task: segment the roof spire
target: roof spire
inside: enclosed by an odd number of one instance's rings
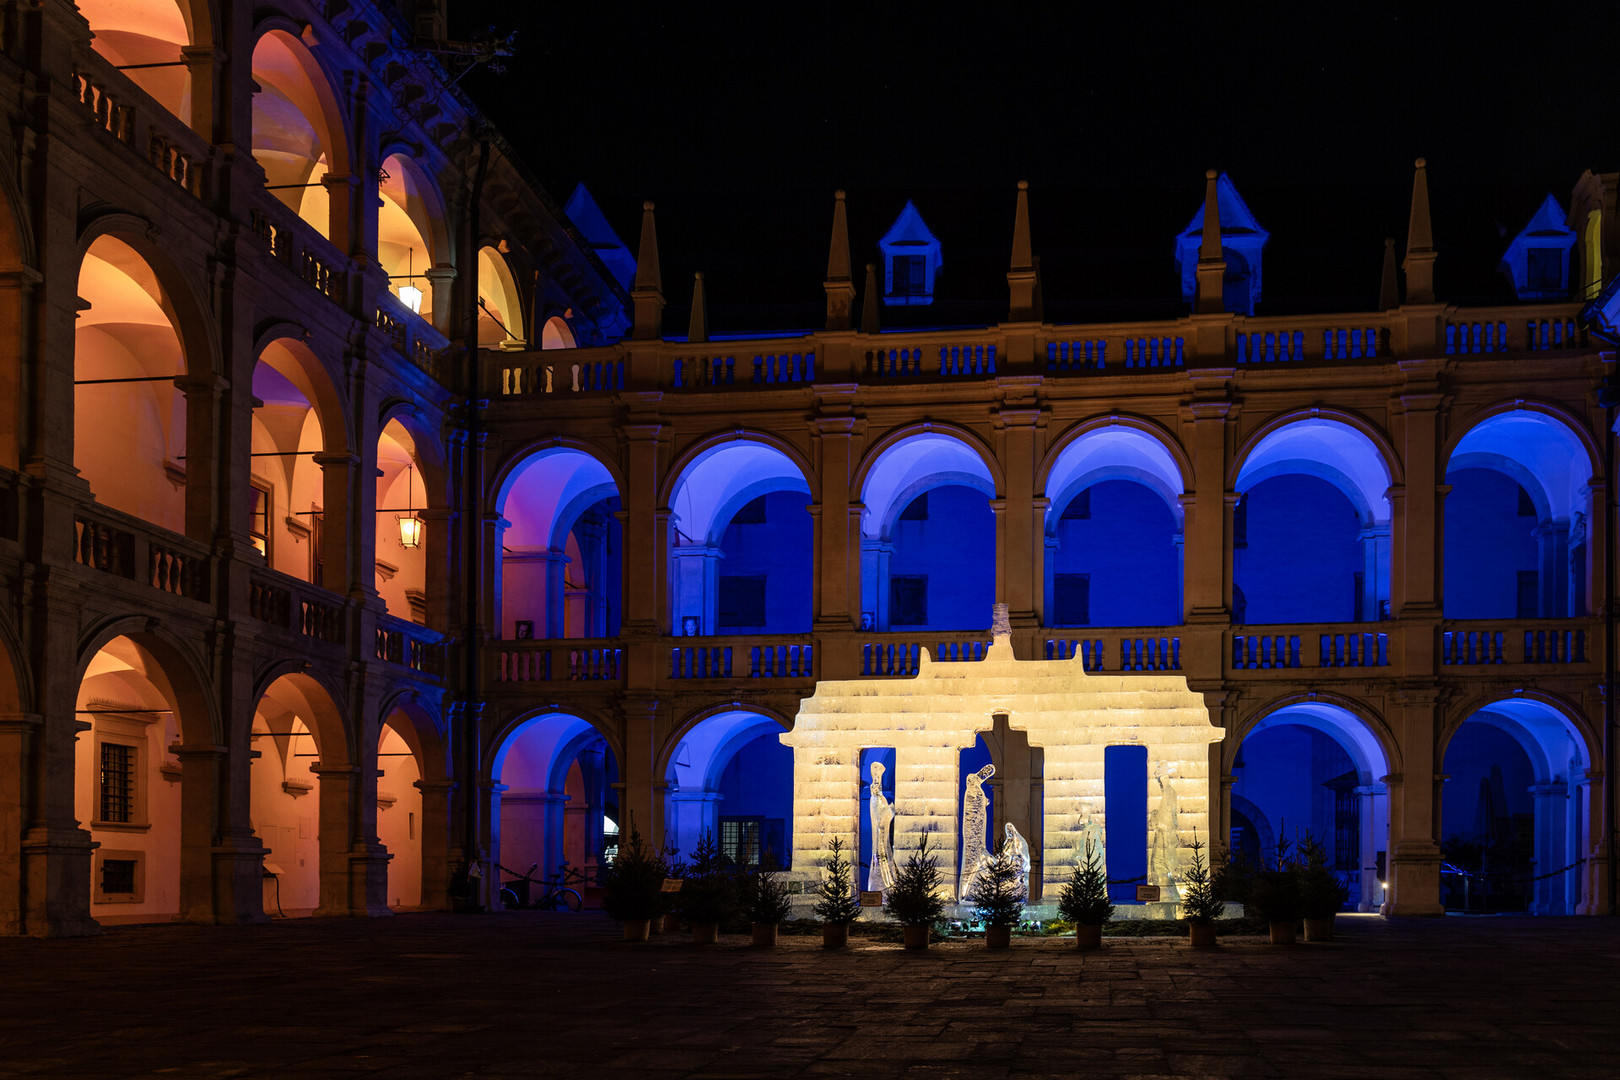
[[[631,292],[634,309],[633,339],[655,339],[661,336],[664,299],[661,290],[661,281],[654,216],[654,205],[650,200],[643,203],[643,218],[634,283]]]
[[[1378,306],[1380,310],[1388,311],[1399,307],[1399,298],[1395,244],[1394,237],[1386,238]]]
[[[704,285],[704,276],[701,271],[694,274],[693,292],[687,339],[688,343],[699,343],[708,341],[707,321],[708,317]]]
[[[1426,304],[1434,302],[1433,269],[1437,254],[1433,244],[1426,176],[1426,160],[1420,157],[1415,160],[1415,171],[1405,259],[1402,266],[1406,276],[1406,301],[1411,304]]]
[[[1028,182],[1020,180],[1017,186],[1016,206],[1010,266],[1007,276],[1010,293],[1009,322],[1027,322],[1037,318],[1035,301],[1036,273],[1032,260],[1028,204]]]
[[[879,310],[880,306],[877,272],[875,263],[867,263],[862,317],[860,327],[861,333],[876,334],[880,332]]]
[[[1206,196],[1204,205],[1201,239],[1198,254],[1194,300],[1194,312],[1198,314],[1220,313],[1225,310],[1223,291],[1226,266],[1222,251],[1218,188],[1219,173],[1212,169],[1206,171]]]
[[[826,329],[831,330],[850,330],[855,292],[851,275],[850,254],[844,190],[837,190],[835,194],[835,203],[827,269],[824,285],[827,301]]]

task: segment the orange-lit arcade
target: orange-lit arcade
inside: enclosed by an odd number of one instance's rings
[[[822,848],[794,799],[831,799],[856,848],[874,789],[908,814],[902,732],[862,731],[827,783],[798,719],[823,682],[903,701],[914,682],[1049,662],[1122,696],[1170,692],[1202,725],[1177,751],[1179,800],[1218,847],[1258,853],[1306,828],[1323,840],[1359,911],[1607,913],[1613,897],[1613,705],[1603,697],[1615,590],[1609,322],[1587,318],[1620,263],[1616,173],[1544,178],[1573,190],[1532,207],[1501,253],[1502,302],[1461,307],[1436,294],[1427,165],[1417,162],[1403,243],[1387,249],[1378,302],[1368,310],[1265,315],[1265,216],[1224,173],[1185,179],[1187,225],[1164,260],[1173,316],[1146,321],[1047,322],[1037,217],[1066,212],[1025,187],[983,194],[982,215],[1007,224],[999,318],[966,327],[932,314],[949,301],[952,236],[921,200],[883,208],[894,226],[852,248],[849,193],[831,197],[823,318],[710,341],[703,282],[664,281],[650,202],[631,250],[582,186],[559,205],[463,95],[444,57],[402,43],[445,39],[443,0],[260,6],[193,0],[38,0],[0,19],[6,137],[0,141],[0,601],[0,934],[58,936],[139,921],[237,922],[500,904],[501,867],[594,872],[630,829],[688,851],[706,831],[741,865],[775,855],[809,878]],[[1058,760],[1063,718],[1038,703],[964,723],[929,780],[936,813],[989,763],[991,821],[1072,839],[1101,808],[1100,763]],[[693,303],[686,327],[664,325],[666,289]],[[1000,601],[1009,621],[992,647],[990,611]],[[1140,805],[1163,807],[1164,775]]]

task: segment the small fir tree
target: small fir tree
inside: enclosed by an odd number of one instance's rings
[[[1333,917],[1348,900],[1349,891],[1343,880],[1327,864],[1327,852],[1324,844],[1307,830],[1297,843],[1298,862],[1294,866],[1301,912],[1304,917],[1313,919]]]
[[[986,926],[1012,926],[1017,924],[1022,915],[1025,898],[1025,889],[1019,880],[1021,868],[1004,840],[996,853],[982,862],[973,882],[973,893],[975,917]]]
[[[1087,837],[1084,858],[1075,864],[1070,880],[1065,884],[1059,899],[1058,911],[1062,918],[1077,925],[1104,925],[1113,917],[1114,907],[1108,896],[1106,872],[1102,854],[1091,839]]]
[[[681,908],[689,922],[716,923],[725,922],[734,912],[739,901],[737,876],[727,863],[711,832],[705,832],[694,850],[680,896]]]
[[[834,837],[830,854],[823,867],[823,878],[818,888],[820,896],[813,909],[815,914],[827,924],[848,924],[860,915],[860,906],[853,894],[852,874],[850,862],[844,852],[841,838]]]
[[[664,877],[664,865],[661,858],[646,849],[632,821],[630,840],[599,876],[604,889],[603,907],[609,916],[620,922],[648,920],[659,913],[661,889]]]
[[[1199,839],[1195,828],[1192,846],[1192,858],[1184,874],[1181,903],[1183,914],[1187,921],[1200,924],[1210,924],[1224,912],[1224,901],[1217,899],[1208,862],[1203,852],[1205,847]]]
[[[778,878],[778,865],[773,857],[767,852],[758,871],[749,877],[746,884],[744,902],[750,922],[765,924],[782,923],[792,911],[786,884]]]
[[[1249,891],[1249,913],[1268,922],[1292,922],[1301,918],[1299,881],[1295,871],[1295,860],[1292,843],[1280,835],[1265,867],[1255,875]]]
[[[925,834],[921,844],[899,870],[895,883],[888,891],[883,911],[906,926],[930,926],[939,921],[943,915],[944,901],[937,895],[941,877],[935,856],[929,850],[928,839]]]

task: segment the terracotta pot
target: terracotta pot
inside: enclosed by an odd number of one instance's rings
[[[1308,917],[1303,920],[1304,926],[1304,939],[1308,942],[1324,942],[1333,940],[1335,917],[1331,915],[1321,918],[1312,918]]]
[[[986,947],[990,949],[1006,949],[1010,947],[1011,931],[1011,926],[986,926],[985,937]]]
[[[691,932],[691,939],[693,944],[716,944],[719,930],[719,923],[693,920],[690,924]]]
[[[648,940],[649,934],[649,920],[643,919],[641,920],[627,920],[623,922],[622,927],[623,940],[640,942]]]
[[[1083,952],[1101,948],[1102,928],[1100,924],[1093,925],[1077,924],[1075,928],[1076,947]]]
[[[1196,922],[1189,922],[1189,943],[1191,947],[1205,948],[1217,946],[1216,929],[1212,923]]]
[[[909,950],[928,948],[931,926],[915,926],[907,925],[902,927],[904,947]]]
[[[827,949],[843,948],[847,945],[849,933],[849,925],[845,923],[823,923],[823,947]]]
[[[1285,921],[1270,921],[1269,926],[1269,935],[1270,943],[1276,945],[1292,945],[1296,943],[1297,935],[1296,921],[1291,920]]]
[[[779,927],[778,923],[770,923],[752,922],[752,945],[758,947],[774,947],[777,943]]]

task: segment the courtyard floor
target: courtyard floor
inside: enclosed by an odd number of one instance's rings
[[[1620,920],[1451,917],[1417,922],[1343,916],[1335,942],[1278,948],[1247,937],[1195,952],[1178,939],[1107,938],[1101,953],[1081,954],[1061,939],[1017,939],[1008,953],[956,942],[915,954],[855,938],[847,952],[824,952],[815,937],[786,937],[776,950],[752,950],[743,936],[723,935],[718,946],[693,946],[685,934],[629,945],[601,913],[409,914],[381,920],[298,920],[245,928],[166,926],[119,928],[92,939],[0,941],[0,1077],[513,1077],[728,1077],[992,1078],[1033,1076],[1354,1078],[1361,1080],[1620,1077]]]

